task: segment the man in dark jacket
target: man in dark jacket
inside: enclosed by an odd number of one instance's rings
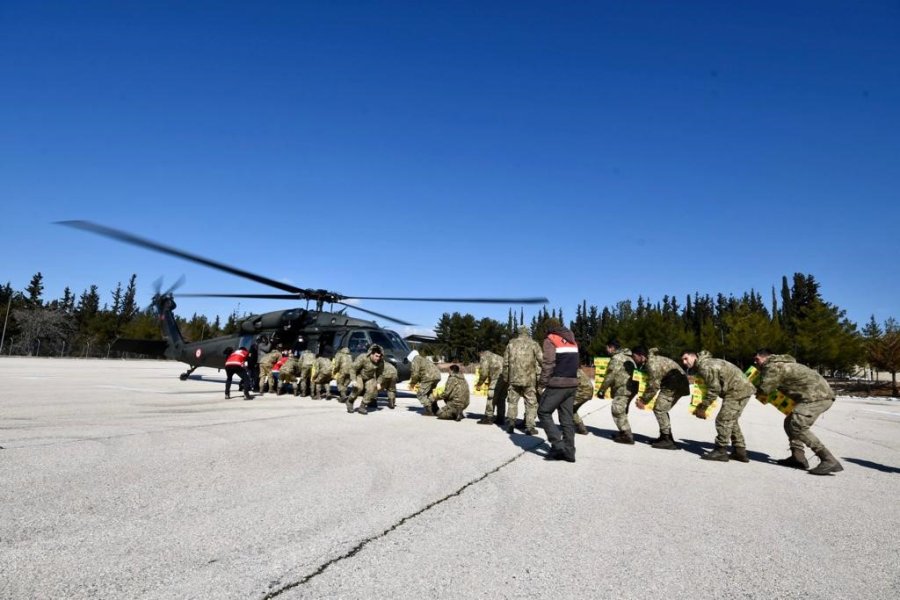
[[[563,460],[575,463],[575,453],[573,408],[578,382],[579,357],[578,348],[572,332],[557,322],[551,325],[542,345],[542,367],[538,385],[542,390],[538,410],[538,416],[551,445],[551,450],[547,457],[548,460]],[[552,415],[555,410],[559,416],[560,428],[555,424]]]

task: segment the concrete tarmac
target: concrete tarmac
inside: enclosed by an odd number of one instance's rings
[[[609,401],[593,399],[581,409],[591,435],[576,436],[577,464],[544,461],[544,439],[477,424],[485,399],[474,395],[466,420],[456,423],[422,417],[414,395],[402,392],[396,409],[349,415],[340,403],[266,394],[245,402],[236,390],[224,400],[224,373],[199,369],[189,381],[178,381],[182,364],[153,361],[113,361],[1,357],[0,372],[0,598],[280,598],[527,598],[552,596],[582,598],[899,598],[900,590],[900,401],[841,397],[812,429],[844,464],[844,472],[822,478],[769,462],[788,455],[781,413],[752,399],[740,421],[753,459],[750,464],[700,461],[699,454],[712,447],[714,424],[688,415],[686,397],[672,409],[673,432],[682,450],[655,450],[647,444],[659,433],[652,412],[630,409],[637,445],[613,444]]]

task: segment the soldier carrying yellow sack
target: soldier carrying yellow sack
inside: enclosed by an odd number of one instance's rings
[[[477,424],[490,424],[494,423],[495,408],[499,419],[505,414],[506,385],[502,375],[503,367],[503,358],[493,352],[486,350],[480,353],[479,376],[475,384],[476,388],[487,382],[488,389],[485,407],[484,416]]]
[[[699,353],[687,351],[682,354],[680,361],[689,375],[693,368],[708,388],[706,397],[696,409],[694,415],[699,418],[706,418],[706,412],[717,397],[722,397],[722,405],[716,419],[716,436],[714,449],[702,455],[701,459],[725,462],[732,459],[742,462],[749,462],[745,440],[739,424],[739,419],[750,398],[755,392],[755,388],[740,369],[733,364],[722,359],[713,358],[709,352],[704,350]],[[727,450],[730,441],[733,446],[733,451],[730,455]]]
[[[597,392],[597,398],[603,398],[607,390],[611,390],[612,395],[611,410],[612,418],[620,433],[612,438],[614,442],[633,445],[634,440],[627,414],[630,402],[637,392],[639,383],[633,380],[634,371],[636,366],[630,350],[626,348],[622,348],[617,340],[611,338],[607,343],[606,348],[611,357],[609,362],[604,380]]]
[[[464,410],[468,407],[470,394],[468,383],[460,372],[459,366],[455,364],[450,366],[450,373],[446,384],[442,393],[438,399],[444,401],[445,405],[438,410],[436,414],[437,418],[443,420],[452,420],[461,421],[464,417]]]
[[[324,355],[328,351],[320,351],[315,362],[315,374],[313,380],[312,400],[330,400],[330,383],[332,379],[333,365],[331,359]]]
[[[799,363],[789,355],[774,355],[767,349],[759,349],[754,358],[754,363],[760,371],[760,378],[757,385],[760,393],[767,395],[777,390],[794,401],[794,410],[784,419],[784,428],[790,443],[791,456],[777,461],[781,465],[803,469],[807,469],[809,465],[804,452],[804,445],[808,446],[820,459],[820,463],[808,472],[819,476],[843,471],[842,465],[810,430],[814,422],[834,404],[835,394],[827,382],[819,373]]]
[[[434,404],[433,391],[441,379],[441,373],[437,366],[429,358],[422,356],[416,350],[412,350],[407,357],[411,364],[411,368],[409,384],[410,388],[417,386],[416,391],[418,400],[424,408],[424,416],[435,416]]]
[[[276,392],[275,385],[275,380],[272,374],[272,369],[276,362],[282,357],[282,352],[274,348],[260,358],[258,363],[259,369],[259,379],[260,393],[262,394],[267,391]]]
[[[367,353],[359,355],[353,362],[350,386],[351,386],[351,394],[346,403],[346,409],[348,413],[353,413],[356,398],[362,393],[363,399],[358,409],[359,413],[364,415],[368,413],[367,405],[377,398],[378,388],[378,383],[382,376],[384,370],[383,349],[378,344],[372,344],[369,348]]]
[[[657,353],[657,348],[652,348],[648,351],[642,346],[637,346],[632,351],[633,358],[638,368],[646,372],[648,376],[647,386],[643,394],[636,399],[637,407],[642,409],[656,397],[653,407],[653,411],[659,425],[659,437],[650,446],[659,449],[678,449],[672,435],[669,412],[681,397],[690,394],[689,381],[683,369],[675,361]]]
[[[335,380],[340,403],[345,403],[348,395],[348,386],[351,379],[353,359],[348,347],[341,347],[336,354],[333,360],[332,376]]]

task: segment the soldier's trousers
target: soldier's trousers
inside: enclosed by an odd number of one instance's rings
[[[834,400],[822,400],[820,401],[800,403],[796,404],[792,413],[786,416],[784,423],[784,428],[789,440],[791,449],[803,449],[804,444],[815,452],[826,448],[823,443],[811,432],[810,428],[820,415],[832,407]]]
[[[506,419],[508,423],[514,423],[518,416],[518,406],[520,397],[524,399],[524,420],[526,429],[534,429],[537,416],[537,396],[535,387],[532,385],[508,385],[507,406]]]
[[[324,375],[321,377],[317,375],[314,382],[313,397],[316,398],[327,399],[330,391],[330,383],[331,379],[330,374],[326,380]]]
[[[716,429],[717,433],[715,443],[718,447],[727,447],[730,443],[735,447],[746,447],[746,443],[738,421],[740,416],[750,399],[750,396],[740,399],[723,399],[722,406],[716,418]]]
[[[575,454],[574,429],[574,421],[573,417],[576,388],[546,388],[541,396],[538,414],[542,426],[553,449],[562,452],[568,457],[574,458]],[[559,427],[554,423],[553,412],[557,412],[560,423]]]
[[[395,403],[396,399],[396,379],[382,379],[380,385],[380,389],[385,392],[388,399],[389,403]]]
[[[309,396],[310,392],[312,375],[312,367],[301,367],[299,381],[300,395],[305,396]]]
[[[490,381],[484,412],[485,418],[492,419],[496,411],[500,412],[503,408],[497,408],[505,406],[507,395],[507,387],[504,381],[501,379]]]
[[[671,408],[675,405],[682,395],[667,389],[661,389],[654,404],[653,411],[659,426],[660,435],[671,434],[671,423],[669,415]]]
[[[259,365],[259,381],[260,391],[263,391],[265,385],[269,383],[269,390],[273,392],[275,385],[275,381],[272,375],[272,365]]]
[[[434,380],[432,381],[420,381],[417,385],[417,398],[422,405],[423,406],[429,406],[433,403],[432,392],[438,384],[440,380]]]
[[[577,425],[583,425],[583,421],[577,411],[586,403],[592,398],[590,397],[580,399],[576,396],[573,406],[573,422]],[[539,409],[540,412],[540,406]]]
[[[627,414],[629,410],[630,402],[635,394],[629,388],[623,388],[620,390],[615,390],[611,404],[611,412],[614,423],[620,432],[631,432],[631,429]]]
[[[447,420],[454,420],[463,413],[466,407],[465,405],[453,403],[448,403],[439,409],[436,415],[438,419]]]
[[[348,395],[347,388],[349,384],[351,377],[349,374],[338,373],[335,377],[335,380],[339,398],[343,401],[345,401]]]
[[[360,379],[357,379],[357,384],[353,389],[353,391],[347,401],[352,407],[361,392],[363,396],[362,407],[373,401],[377,398],[378,388],[376,379],[372,378],[360,383]]]

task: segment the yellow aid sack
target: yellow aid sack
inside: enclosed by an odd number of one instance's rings
[[[691,391],[690,402],[688,406],[688,410],[691,415],[695,414],[697,407],[706,400],[708,393],[708,387],[702,378],[694,375],[691,379],[691,383],[690,387]],[[709,406],[706,411],[706,415],[703,419],[708,419],[715,412],[718,407],[718,399],[715,399]]]
[[[632,376],[632,380],[637,382],[638,384],[637,398],[641,398],[646,390],[648,383],[648,379],[649,377],[647,373],[636,368]],[[651,400],[644,405],[644,410],[653,410],[657,398],[659,394],[658,390]]]
[[[610,357],[596,357],[593,359],[595,372],[594,379],[594,389],[599,390],[605,378],[610,360]],[[611,390],[607,389],[605,393],[604,398],[608,399],[612,398]]]
[[[486,381],[479,386],[473,385],[473,390],[475,394],[487,395],[489,388],[489,383],[490,382]],[[480,367],[476,367],[475,376],[475,382],[479,381],[480,377]]]
[[[795,405],[795,401],[778,390],[775,390],[767,395],[761,392],[756,394],[757,400],[764,404],[771,404],[786,416],[793,412]],[[752,384],[757,385],[761,374],[755,366],[751,366],[744,372]]]

